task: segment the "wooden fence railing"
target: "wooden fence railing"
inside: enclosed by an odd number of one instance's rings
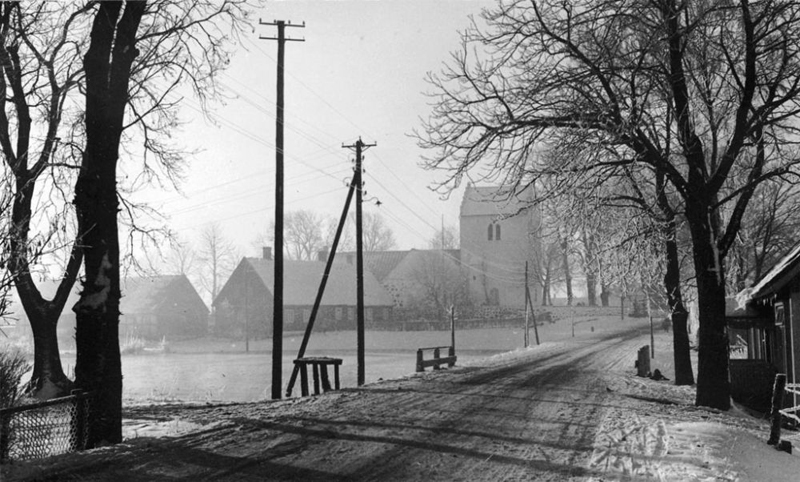
[[[440,366],[445,364],[449,367],[453,367],[457,360],[455,353],[455,347],[451,345],[449,346],[444,346],[424,348],[419,348],[417,352],[416,368],[416,372],[424,372],[425,367],[432,367],[436,370],[440,369]],[[425,360],[423,353],[427,351],[432,351],[433,358]],[[447,350],[448,355],[444,357],[440,356],[443,349]]]

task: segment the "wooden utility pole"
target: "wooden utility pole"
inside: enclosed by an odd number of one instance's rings
[[[278,44],[277,74],[276,153],[275,219],[274,242],[275,259],[274,264],[273,305],[273,342],[272,365],[272,399],[281,399],[282,378],[283,326],[283,237],[284,155],[283,137],[284,115],[284,75],[285,41],[304,41],[304,39],[293,39],[285,37],[285,27],[304,27],[306,23],[293,25],[290,21],[280,21],[266,22],[260,21],[260,25],[277,26],[278,30],[278,37],[260,37],[260,39],[277,40]]]
[[[356,259],[357,281],[357,383],[358,387],[365,383],[365,346],[364,299],[363,258],[363,239],[362,206],[363,191],[362,166],[362,154],[367,148],[375,146],[377,144],[364,144],[360,138],[355,144],[342,146],[345,148],[355,149],[356,157],[355,164],[355,174],[354,178],[356,187]]]
[[[524,340],[524,346],[526,349],[529,345],[529,301],[528,278],[528,261],[526,261],[525,266],[525,304],[525,317]]]

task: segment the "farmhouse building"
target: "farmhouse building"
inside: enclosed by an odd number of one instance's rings
[[[165,337],[169,340],[190,338],[202,336],[207,332],[209,311],[192,284],[185,275],[132,278],[121,280],[122,298],[120,302],[120,337],[137,336],[146,339],[159,340]],[[80,283],[76,283],[68,299],[58,324],[59,346],[68,349],[74,346],[75,316],[72,308],[79,299]],[[29,322],[14,289],[10,307],[11,312],[18,320],[18,327],[29,330]],[[52,299],[59,284],[55,281],[45,281],[36,284],[45,299]]]
[[[243,258],[221,290],[213,304],[215,311],[215,332],[234,337],[242,337],[246,332],[249,337],[263,338],[272,335],[274,261],[266,248],[262,258]],[[304,330],[311,313],[324,272],[325,263],[321,261],[306,261],[284,260],[284,328],[287,332]],[[356,325],[356,268],[354,264],[341,262],[333,264],[315,323],[316,329],[354,329]],[[364,270],[365,321],[368,327],[392,322],[392,298],[372,274]]]
[[[209,310],[192,284],[185,275],[167,275],[161,276],[130,278],[123,280],[121,286],[122,290],[120,332],[122,336],[128,333],[135,334],[146,339],[182,339],[202,336],[207,333]]]
[[[400,309],[413,308],[427,302],[440,291],[445,291],[443,298],[449,298],[463,283],[463,275],[460,264],[460,250],[426,250],[412,249],[408,251],[376,251],[363,253],[365,268],[370,271],[392,297],[394,307]],[[352,253],[343,253],[346,260]]]
[[[466,188],[460,210],[460,260],[465,272],[468,293],[475,304],[519,309],[524,307],[525,266],[527,260],[533,267],[539,258],[540,249],[538,239],[531,235],[539,229],[540,218],[532,207],[532,191],[528,190],[521,193],[508,192],[495,186],[479,187],[470,184]],[[529,279],[529,288],[534,300],[541,290],[533,279]]]

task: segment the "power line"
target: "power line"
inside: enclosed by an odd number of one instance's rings
[[[289,73],[296,82],[303,87],[314,96],[320,100],[334,112],[347,122],[358,130],[369,134],[369,130],[364,129],[346,116],[323,97],[317,93],[301,80]],[[388,163],[385,163],[378,155],[376,158],[383,167],[386,170],[399,181],[399,186],[401,186],[420,202],[419,203],[438,217],[440,213],[435,212],[427,202],[420,198],[418,194],[407,186],[393,170]],[[250,42],[254,47],[269,58],[273,58],[269,54],[262,49],[257,44]],[[402,206],[407,202],[401,201]]]

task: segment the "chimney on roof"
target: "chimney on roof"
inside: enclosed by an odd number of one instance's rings
[[[271,247],[262,247],[262,258],[265,260],[272,260],[272,252]]]
[[[320,250],[318,251],[318,255],[317,257],[318,261],[325,262],[327,262],[329,255],[329,249],[326,245]]]

